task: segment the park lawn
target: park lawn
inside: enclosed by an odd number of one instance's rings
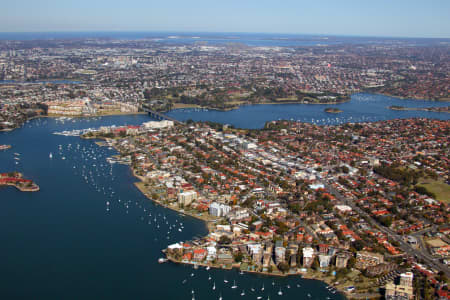
[[[436,200],[448,203],[450,203],[450,185],[438,180],[432,180],[428,179],[421,182],[419,182],[418,186],[421,186],[425,188],[436,195]]]

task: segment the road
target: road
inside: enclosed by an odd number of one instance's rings
[[[429,254],[422,250],[412,248],[409,244],[404,241],[403,238],[393,231],[380,224],[368,214],[360,208],[352,201],[348,199],[341,195],[339,191],[327,183],[324,183],[325,186],[336,198],[352,208],[356,212],[367,219],[372,226],[376,228],[385,234],[391,239],[395,241],[399,244],[399,248],[408,255],[413,256],[422,260],[427,264],[435,269],[439,271],[443,271],[447,277],[450,277],[450,270],[447,266],[442,264],[435,258],[434,258]]]

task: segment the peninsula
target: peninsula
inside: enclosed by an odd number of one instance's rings
[[[172,121],[148,122],[141,126],[105,127],[89,133],[89,138],[100,138],[119,151],[118,159],[129,162],[133,172],[141,181],[135,185],[150,199],[168,208],[206,221],[210,232],[207,236],[189,241],[182,241],[168,246],[164,251],[169,260],[178,263],[229,269],[238,267],[241,271],[277,276],[299,276],[322,280],[349,297],[379,297],[381,289],[390,294],[401,288],[410,298],[419,293],[438,293],[440,285],[431,286],[425,282],[439,282],[445,284],[450,273],[447,266],[438,260],[448,256],[448,244],[437,233],[449,234],[448,203],[435,199],[449,199],[449,190],[433,188],[434,184],[419,184],[419,182],[439,182],[441,188],[449,178],[448,153],[448,121],[421,119],[407,119],[371,123],[325,126],[287,121],[268,122],[263,130],[234,129],[214,123],[190,122],[176,126]],[[394,277],[400,274],[400,284],[388,283],[385,278]],[[412,234],[423,241],[416,246]],[[422,136],[420,146],[417,142],[418,135]],[[402,278],[412,279],[405,282]]]
[[[33,180],[24,179],[22,174],[18,172],[11,172],[9,173],[0,173],[0,186],[13,186],[17,188],[19,190],[23,192],[36,192],[40,190],[39,186],[32,181]]]
[[[392,110],[405,111],[420,111],[439,112],[450,113],[450,106],[442,107],[428,107],[424,108],[412,107],[406,107],[394,105],[387,107]]]

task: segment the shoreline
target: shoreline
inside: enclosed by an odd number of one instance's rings
[[[337,105],[346,103],[351,101],[351,97],[346,100],[337,102],[336,101],[332,102],[320,103],[314,103],[302,101],[279,101],[281,102],[274,101],[264,102],[252,103],[248,103],[244,102],[228,108],[219,108],[207,106],[203,106],[195,104],[190,104],[176,103],[179,104],[184,104],[179,107],[175,107],[167,111],[162,111],[162,113],[166,113],[174,110],[185,109],[205,109],[219,111],[223,112],[235,110],[240,108],[244,106],[259,105],[278,105],[293,104],[316,105]]]
[[[228,267],[224,266],[194,262],[190,262],[178,260],[167,254],[167,248],[162,250],[161,250],[169,261],[176,264],[187,265],[195,267],[207,267],[224,270],[230,270],[237,269],[245,273],[254,274],[272,277],[272,276],[279,277],[299,276],[303,279],[320,281],[333,288],[347,299],[352,299],[351,294],[346,292],[343,287],[338,287],[333,284],[333,280],[325,278],[318,279],[313,274],[309,275],[308,272],[304,273],[300,272],[294,273],[278,273],[259,271],[244,270],[240,268],[240,264],[232,264]],[[158,205],[176,212],[182,215],[188,216],[204,222],[209,234],[211,232],[210,227],[213,223],[220,219],[212,220],[208,220],[192,213],[184,211],[184,210],[177,207],[173,207],[152,198],[143,187],[144,181],[142,176],[136,174],[134,169],[130,166],[131,171],[133,176],[140,180],[132,184],[148,199]],[[116,151],[121,152],[114,147],[113,147]]]
[[[254,103],[239,103],[227,108],[219,108],[207,106],[202,106],[195,104],[176,103],[174,109],[159,111],[161,113],[167,113],[171,111],[185,109],[204,109],[225,112],[238,109],[244,106],[259,105],[276,105],[293,104],[316,105],[337,105],[346,103],[351,101],[352,96],[359,93],[366,93],[376,95],[380,95],[405,100],[435,102],[450,102],[450,99],[446,100],[434,99],[423,99],[419,98],[398,96],[387,93],[382,93],[370,91],[361,91],[350,95],[349,98],[338,102],[335,101],[323,103],[314,103],[302,101],[274,101]],[[123,112],[105,113],[93,115],[74,115],[76,116],[55,114],[51,115],[39,115],[28,118],[25,122],[38,118],[59,118],[63,117],[72,118],[90,118],[110,116],[133,115],[143,115],[148,113],[146,112],[139,111],[137,112]],[[9,132],[21,128],[24,124],[20,124],[19,126],[10,128],[0,129],[0,132]],[[436,112],[432,110],[420,109],[412,109],[392,109],[397,111],[404,110],[412,110]],[[449,113],[450,111],[441,111],[444,112]]]
[[[41,188],[35,183],[31,180],[24,179],[22,173],[14,172],[12,173],[14,173],[13,177],[7,175],[11,174],[9,173],[0,174],[0,187],[3,186],[12,186],[19,190],[21,192],[38,192]],[[28,186],[23,185],[26,183]]]
[[[328,286],[336,290],[336,292],[343,296],[347,299],[357,299],[363,297],[365,300],[367,293],[352,293],[345,290],[344,284],[335,284],[336,281],[329,277],[322,278],[320,275],[318,279],[317,275],[323,274],[319,271],[308,272],[286,273],[274,273],[258,271],[242,270],[239,265],[233,264],[228,267],[218,265],[202,263],[198,262],[190,262],[179,260],[167,255],[165,249],[161,251],[165,254],[168,261],[175,264],[179,264],[188,266],[192,266],[195,268],[201,267],[205,267],[213,268],[219,270],[226,270],[230,271],[236,269],[244,273],[255,274],[270,277],[276,277],[283,278],[291,276],[299,276],[301,279],[318,281],[324,283]],[[380,298],[383,296],[379,293],[371,292],[373,298]],[[349,285],[350,283],[345,285]]]
[[[232,262],[225,264],[216,264],[205,262],[198,262],[190,260],[182,260],[170,254],[167,247],[162,250],[168,260],[174,263],[193,266],[195,269],[199,266],[210,267],[210,268],[231,270],[238,269],[243,272],[257,274],[265,276],[287,277],[288,276],[298,276],[304,279],[311,279],[318,280],[322,282],[339,293],[347,299],[357,298],[363,295],[371,294],[373,298],[379,298],[381,294],[369,289],[372,287],[379,287],[369,279],[369,286],[363,286],[359,291],[351,292],[347,290],[347,286],[353,286],[356,284],[351,279],[347,279],[343,282],[339,283],[340,280],[333,275],[317,270],[308,269],[305,273],[300,267],[290,272],[283,273],[279,271],[271,272],[263,270],[252,270],[239,263]],[[212,227],[216,221],[220,220],[220,218],[211,218],[207,212],[199,214],[197,211],[186,211],[175,204],[166,203],[167,198],[163,197],[159,199],[153,199],[152,195],[152,184],[147,185],[146,178],[136,173],[136,170],[130,165],[130,170],[132,174],[139,181],[132,183],[147,199],[158,205],[176,212],[183,216],[189,216],[199,220],[204,221],[208,234],[202,236],[207,237],[212,231]],[[121,152],[117,144],[107,143],[111,146],[119,153]],[[93,137],[93,139],[104,140],[110,139],[103,137]],[[99,142],[96,142],[97,145],[102,146]]]
[[[360,92],[377,95],[387,96],[398,99],[403,100],[421,101],[434,102],[450,102],[450,98],[446,99],[427,99],[419,98],[412,96],[400,96],[389,93],[383,93],[374,91],[364,90]]]
[[[24,123],[25,123],[31,120],[42,118],[59,118],[63,117],[72,118],[91,118],[100,117],[130,115],[143,115],[148,113],[146,112],[126,112],[122,113],[109,113],[105,114],[89,115],[85,116],[81,115],[69,116],[71,115],[60,115],[56,114],[48,115],[39,115],[27,118],[27,120],[23,123],[16,127],[8,128],[4,129],[0,129],[0,132],[10,132],[20,128],[23,127]]]
[[[257,105],[263,105],[294,104],[317,105],[337,105],[346,103],[351,101],[351,97],[356,94],[363,93],[385,96],[403,100],[421,101],[434,102],[450,102],[450,99],[425,99],[413,97],[409,97],[399,96],[388,93],[383,93],[371,91],[362,91],[350,94],[348,99],[341,101],[333,101],[322,103],[314,103],[296,100],[280,101],[270,101],[266,102],[250,103],[243,101],[235,101],[237,102],[241,102],[243,103],[238,103],[231,107],[227,108],[219,108],[207,106],[203,106],[196,104],[189,104],[179,103],[173,104],[176,106],[177,104],[181,107],[175,107],[167,111],[162,111],[162,113],[166,113],[173,110],[184,109],[204,109],[220,111],[224,112],[238,109],[244,106]]]
[[[206,223],[205,225],[209,233],[209,227],[210,223],[212,223],[218,220],[218,219],[213,220],[209,220],[201,217],[183,209],[178,209],[177,207],[173,207],[164,203],[159,200],[156,200],[152,198],[151,197],[145,190],[141,185],[143,185],[144,181],[140,178],[141,176],[135,174],[134,170],[130,167],[132,171],[133,176],[139,179],[140,181],[134,183],[134,185],[148,200],[152,201],[156,204],[165,208],[169,209],[178,213],[182,215],[188,216],[202,221]]]
[[[147,112],[118,112],[116,113],[106,113],[91,115],[70,115],[56,114],[44,115],[38,116],[36,117],[53,118],[59,118],[63,117],[72,118],[92,118],[99,117],[112,116],[131,115],[138,115],[147,114]]]
[[[446,113],[450,113],[450,108],[448,107],[426,107],[422,108],[418,107],[419,108],[412,107],[394,106],[389,106],[388,109],[396,111],[423,111],[427,112]],[[448,110],[441,110],[439,109],[443,109],[444,108]]]
[[[14,187],[20,191],[21,192],[36,192],[40,191],[40,188],[38,186],[34,188],[31,188],[21,187],[13,183],[0,183],[0,187],[5,186],[10,186]]]

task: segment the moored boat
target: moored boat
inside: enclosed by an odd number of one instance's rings
[[[159,258],[158,261],[158,263],[164,263],[168,261],[168,259],[166,258]]]
[[[0,145],[0,150],[6,150],[11,148],[11,145]]]

